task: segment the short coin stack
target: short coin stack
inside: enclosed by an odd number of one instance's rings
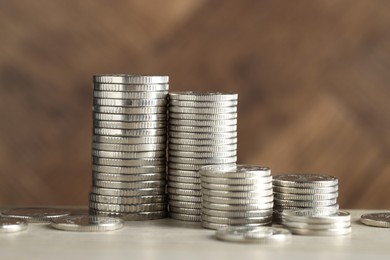
[[[260,226],[272,224],[273,201],[271,169],[264,167],[241,165],[216,165],[212,166],[203,166],[200,171],[202,192],[202,226],[206,228],[215,229],[223,228],[227,226],[235,226],[239,225],[254,226]]]
[[[201,194],[200,177],[198,171],[202,165],[210,165],[231,163],[235,163],[237,159],[237,94],[233,93],[206,93],[184,92],[173,92],[169,94],[169,155],[168,184],[169,204],[170,216],[176,219],[185,221],[198,222],[201,220]]]
[[[121,216],[128,220],[142,220],[166,217],[166,199],[165,195],[166,173],[166,132],[167,112],[168,76],[108,75],[94,76],[93,133],[92,151],[93,159],[93,184],[90,196],[90,210],[91,214]]]
[[[337,177],[314,174],[287,174],[283,175],[274,176],[273,180],[274,202],[274,223],[283,223],[283,213],[285,210],[298,209],[309,209],[317,214],[324,215],[328,215],[335,214],[339,207],[337,203],[338,191],[338,181]]]

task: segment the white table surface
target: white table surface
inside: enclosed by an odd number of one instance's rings
[[[390,229],[365,226],[359,222],[361,214],[371,212],[380,212],[384,210],[375,211],[351,210],[352,218],[352,233],[346,236],[332,237],[300,236],[295,234],[289,242],[266,244],[246,244],[227,242],[216,240],[214,236],[215,231],[202,228],[195,224],[189,224],[171,219],[165,219],[146,221],[127,222],[123,229],[115,231],[95,233],[69,232],[52,229],[46,224],[30,224],[27,231],[5,234],[0,232],[0,259],[136,259],[243,259],[314,259],[318,260],[325,259],[390,259]]]

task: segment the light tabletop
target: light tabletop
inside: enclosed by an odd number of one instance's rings
[[[390,229],[366,226],[360,223],[360,216],[365,213],[374,212],[381,212],[385,210],[348,210],[352,215],[352,231],[350,235],[336,237],[318,236],[306,236],[294,235],[289,242],[279,242],[263,244],[246,244],[220,241],[214,238],[215,231],[201,228],[198,224],[192,224],[171,219],[162,219],[158,220],[126,222],[125,227],[121,230],[105,232],[75,232],[55,230],[47,224],[30,224],[26,231],[15,233],[0,233],[0,259],[121,259],[237,259],[365,259],[390,259]]]

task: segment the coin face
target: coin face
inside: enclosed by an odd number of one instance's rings
[[[14,218],[0,217],[0,233],[6,233],[17,232],[21,231],[26,230],[28,225],[26,220]]]
[[[94,75],[93,77],[93,81],[96,82],[103,83],[124,84],[164,84],[169,82],[169,76],[160,76],[138,75],[116,74],[107,74],[105,75]]]
[[[101,216],[85,215],[81,215],[79,216],[70,216],[57,219],[52,221],[51,224],[52,227],[58,229],[68,231],[89,232],[110,231],[119,229],[123,227],[123,220],[119,218],[105,217]]]
[[[23,219],[29,222],[49,222],[54,219],[70,215],[71,213],[70,211],[62,209],[48,208],[16,208],[14,209],[10,209],[2,212],[2,215],[6,217],[13,218]]]
[[[189,91],[185,92],[170,92],[169,95],[169,99],[172,100],[195,101],[222,101],[237,100],[238,98],[238,94],[229,92],[200,92]]]
[[[216,235],[217,239],[234,242],[252,243],[255,242],[255,243],[271,241],[285,241],[291,238],[291,232],[287,229],[271,227],[257,227],[239,226],[237,227],[233,226],[230,226],[217,230]]]
[[[383,212],[379,213],[375,213],[365,214],[361,216],[361,222],[366,225],[378,227],[381,227],[390,228],[390,212]]]

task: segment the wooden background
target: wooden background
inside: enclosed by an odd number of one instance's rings
[[[274,174],[288,172],[315,172],[339,176],[340,203],[343,208],[390,208],[390,180],[390,1],[371,0],[315,1],[310,0],[290,1],[208,1],[202,0],[142,1],[13,0],[0,2],[0,205],[86,205],[91,181],[91,75],[101,73],[166,74],[171,76],[171,90],[234,91],[239,93],[239,162],[270,166]]]

